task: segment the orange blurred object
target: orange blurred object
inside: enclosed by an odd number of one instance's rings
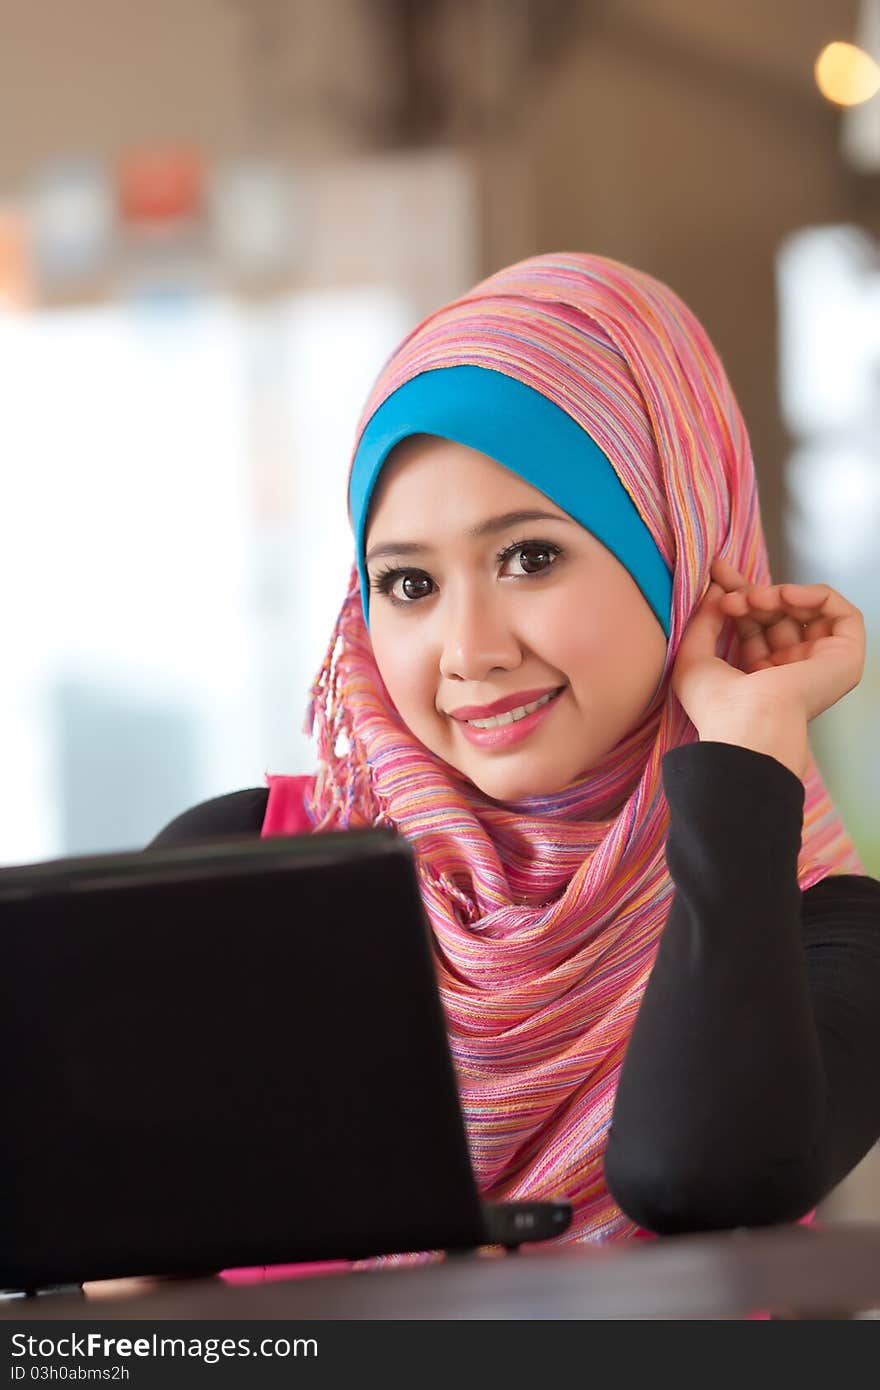
[[[22,309],[27,307],[33,302],[33,281],[26,223],[22,214],[14,209],[0,208],[0,308]]]
[[[118,170],[117,194],[120,217],[126,224],[151,225],[195,219],[202,211],[204,192],[204,167],[202,157],[192,150],[171,148],[130,152],[121,159]]]

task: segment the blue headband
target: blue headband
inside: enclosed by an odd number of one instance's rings
[[[476,449],[523,478],[598,538],[628,570],[669,638],[673,579],[650,533],[604,452],[567,413],[534,389],[498,371],[477,366],[458,366],[424,371],[394,391],[373,414],[363,432],[352,465],[349,488],[349,509],[355,532],[363,612],[369,630],[369,584],[364,561],[364,534],[370,499],[387,455],[402,438],[422,433],[441,437]]]

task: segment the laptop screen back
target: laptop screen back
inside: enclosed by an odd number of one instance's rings
[[[0,1163],[0,1286],[334,1258],[478,1245],[486,1240],[433,969],[430,937],[409,844],[388,830],[370,829],[317,837],[293,837],[64,861],[0,871],[0,1105],[4,1119]]]

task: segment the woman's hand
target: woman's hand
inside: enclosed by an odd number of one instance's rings
[[[712,584],[692,616],[681,642],[671,678],[672,688],[698,732],[711,725],[716,726],[728,715],[742,717],[752,712],[787,714],[810,721],[857,686],[864,671],[866,639],[863,613],[827,584],[751,586],[731,563],[718,556],[711,565]],[[739,634],[742,671],[714,654],[726,619],[735,620]]]
[[[204,1279],[217,1277],[218,1272],[213,1270],[189,1275],[172,1275],[138,1276],[91,1281],[87,1281],[82,1284],[82,1290],[85,1296],[91,1298],[122,1298],[150,1292],[169,1284],[184,1282],[188,1280]]]

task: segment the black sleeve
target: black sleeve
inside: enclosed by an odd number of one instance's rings
[[[255,788],[226,794],[196,805],[178,816],[156,835],[146,848],[167,848],[210,841],[229,836],[260,835],[268,799],[268,788]]]
[[[801,894],[796,877],[805,792],[798,778],[774,758],[732,745],[706,741],[666,752],[661,769],[671,816],[665,853],[675,895],[621,1069],[605,1160],[607,1186],[622,1209],[643,1228],[664,1234],[794,1221],[812,1208],[862,1159],[880,1133],[880,882],[865,875],[830,876]]]

